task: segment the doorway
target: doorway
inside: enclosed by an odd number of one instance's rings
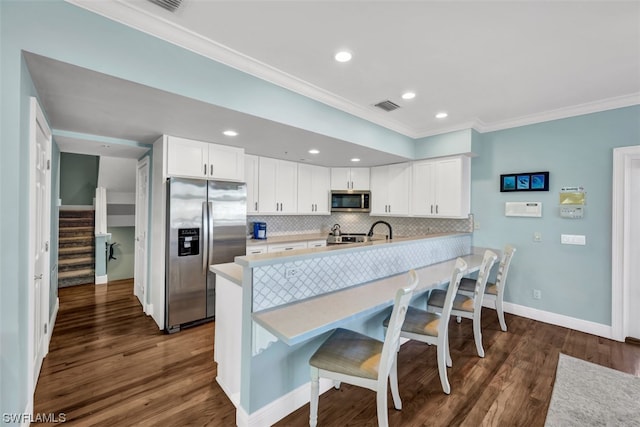
[[[627,337],[640,341],[640,312],[636,309],[640,304],[640,266],[637,261],[640,257],[640,222],[636,219],[640,217],[640,146],[614,148],[613,181],[612,226],[612,338],[623,342]]]
[[[28,375],[28,384],[32,388],[29,394],[29,398],[31,403],[43,361],[48,352],[48,348],[51,330],[49,323],[50,319],[50,304],[49,297],[51,273],[50,268],[50,257],[51,177],[51,154],[52,140],[50,128],[36,99],[31,96],[30,103],[29,153],[30,159],[29,211],[30,215],[29,240],[29,250],[30,258],[28,278],[29,288],[28,292],[29,306],[29,326],[28,352],[29,356]]]
[[[147,254],[148,205],[149,199],[149,157],[145,157],[138,162],[136,175],[135,232],[135,250],[134,273],[134,294],[138,299],[143,307],[143,311],[148,315],[147,288],[147,267],[148,269]]]

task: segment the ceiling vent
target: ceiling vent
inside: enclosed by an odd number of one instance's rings
[[[400,106],[389,100],[385,100],[375,104],[375,107],[377,107],[385,111],[389,112],[397,109],[401,107]]]
[[[150,1],[150,2],[160,6],[171,12],[175,12],[180,6],[183,0],[147,0]]]

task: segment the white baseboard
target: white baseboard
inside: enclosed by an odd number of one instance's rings
[[[291,392],[268,404],[250,415],[245,412],[243,406],[238,406],[236,413],[236,425],[239,427],[263,427],[270,426],[285,417],[310,401],[310,382],[297,388]],[[324,378],[320,378],[319,389],[320,395],[333,387],[333,381]]]
[[[229,387],[224,382],[219,375],[217,376],[216,377],[216,381],[223,390],[227,396],[231,401],[236,408],[240,407],[239,406],[240,393],[239,392],[232,393]]]
[[[95,275],[95,284],[97,285],[102,284],[106,284],[108,281],[108,276],[106,275]]]
[[[153,304],[147,304],[146,307],[145,313],[149,316],[153,316],[154,312],[154,308]]]
[[[615,339],[613,336],[613,331],[611,326],[571,317],[559,314],[511,303],[504,302],[504,312],[546,323],[575,330],[610,339]],[[492,304],[487,306],[493,308]]]
[[[50,321],[49,319],[47,338],[46,337],[45,358],[49,351],[49,346],[53,332],[59,309],[59,298],[56,298],[56,300],[53,311],[50,316]]]

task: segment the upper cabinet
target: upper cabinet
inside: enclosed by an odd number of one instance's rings
[[[297,213],[297,202],[298,164],[294,162],[261,157],[259,157],[259,169],[258,173],[259,179],[259,196],[258,211],[262,214],[293,214]]]
[[[409,214],[409,198],[411,175],[411,166],[408,162],[376,167],[371,167],[371,215],[394,216],[405,216]]]
[[[214,179],[238,181],[244,181],[244,150],[240,148],[221,145],[170,136],[167,139],[167,175],[203,179]]]
[[[330,172],[329,168],[299,163],[298,168],[297,212],[300,214],[308,214],[329,215]]]
[[[412,168],[412,183],[411,214],[415,216],[444,217],[451,218],[467,218],[470,212],[470,158],[465,156],[414,162]]]
[[[245,155],[245,178],[247,193],[247,214],[257,214],[259,207],[259,157],[252,155]]]
[[[370,190],[370,168],[331,168],[331,190]]]

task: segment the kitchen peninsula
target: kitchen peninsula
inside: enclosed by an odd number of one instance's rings
[[[417,294],[448,282],[456,257],[463,257],[469,265],[469,271],[478,270],[483,254],[473,252],[470,233],[444,233],[432,235],[286,252],[237,257],[234,263],[211,266],[211,270],[218,274],[217,289],[219,306],[216,310],[215,358],[218,363],[218,382],[237,407],[236,423],[240,426],[270,425],[309,401],[309,357],[335,327],[349,328],[379,338],[383,337],[382,321],[391,308],[396,289],[406,284],[406,271],[416,268],[420,279]],[[331,387],[330,382],[321,383],[322,392]]]

